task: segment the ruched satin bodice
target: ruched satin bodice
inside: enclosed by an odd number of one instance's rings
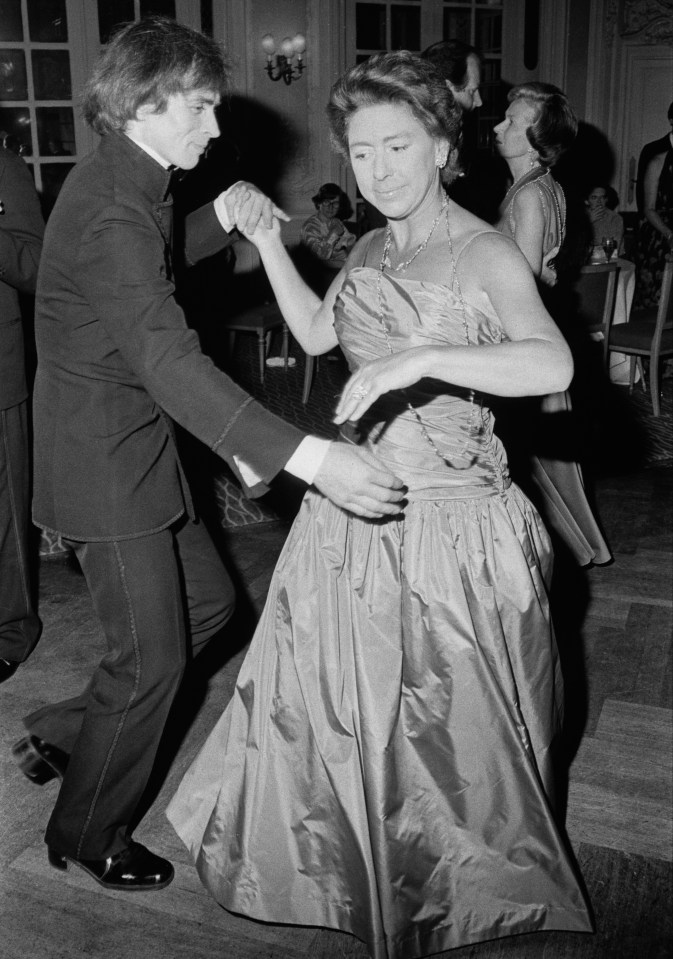
[[[478,394],[471,400],[469,391],[428,377],[411,388],[383,395],[363,418],[358,428],[367,445],[408,485],[410,499],[437,499],[489,495],[510,485],[504,449],[493,431],[493,415]],[[389,344],[394,354],[417,346],[437,345],[458,346],[490,344],[502,342],[504,335],[496,314],[487,314],[466,303],[464,316],[460,299],[448,286],[384,274],[381,278],[381,297],[387,336],[379,318],[378,270],[360,266],[350,270],[335,304],[335,329],[352,372],[370,361],[390,355]],[[407,406],[408,402],[420,414],[422,426]],[[426,431],[443,457],[438,456],[422,429]]]

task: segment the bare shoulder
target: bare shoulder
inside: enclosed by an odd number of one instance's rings
[[[458,273],[463,284],[477,290],[492,292],[495,288],[509,288],[520,281],[532,276],[528,263],[514,240],[493,229],[475,231],[465,242],[458,257]]]
[[[515,219],[526,217],[542,216],[542,208],[540,191],[535,181],[531,181],[520,188],[515,194],[512,200],[512,207]]]
[[[366,233],[357,240],[350,251],[345,264],[346,268],[363,265],[372,256],[380,258],[383,249],[385,232],[385,228],[377,228]]]

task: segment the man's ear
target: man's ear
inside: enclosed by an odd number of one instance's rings
[[[156,112],[156,105],[153,103],[145,103],[138,108],[136,112],[135,120],[139,122],[144,121],[148,117]]]

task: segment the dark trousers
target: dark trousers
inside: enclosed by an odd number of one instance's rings
[[[102,859],[123,850],[129,841],[129,827],[149,779],[164,726],[186,664],[189,642],[196,653],[224,626],[234,610],[234,589],[204,524],[184,521],[178,527],[135,539],[95,543],[71,542],[84,574],[109,647],[84,694],[38,710],[24,720],[28,731],[72,754],[46,833],[46,842],[58,853],[81,859]]]
[[[24,662],[39,639],[41,625],[33,607],[28,564],[30,524],[30,493],[29,446],[27,403],[23,402],[0,411],[0,658],[15,662]]]

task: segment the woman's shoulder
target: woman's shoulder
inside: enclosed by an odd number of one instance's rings
[[[346,265],[350,268],[357,266],[364,266],[369,257],[377,255],[380,257],[382,253],[384,242],[385,228],[375,228],[358,238],[350,250]]]

